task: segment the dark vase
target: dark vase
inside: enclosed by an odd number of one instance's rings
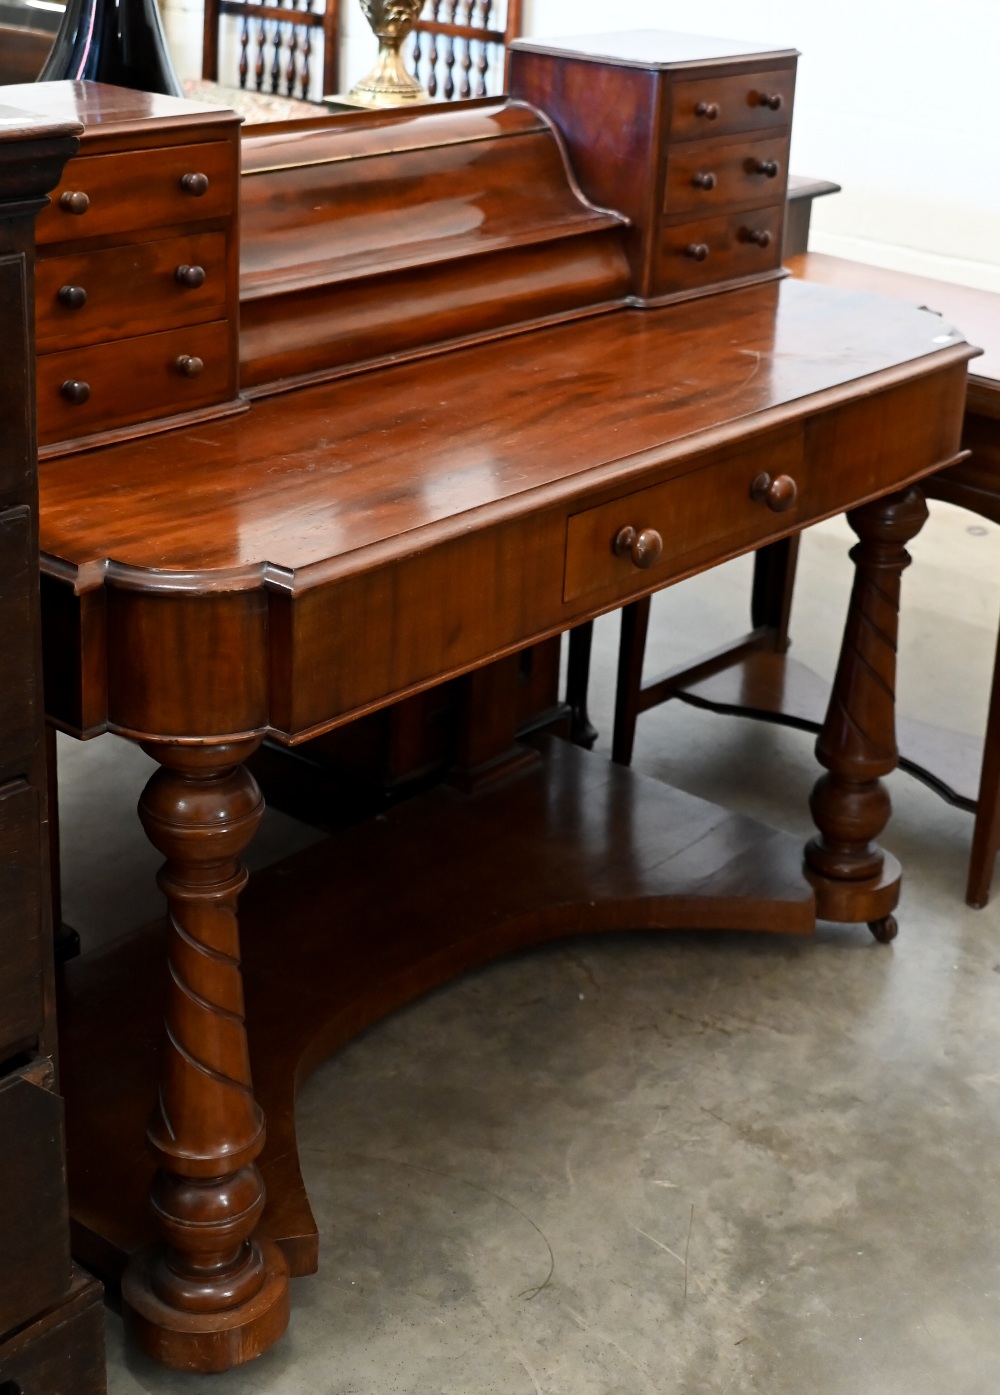
[[[39,81],[67,79],[97,81],[154,93],[182,96],[182,90],[168,52],[156,0],[69,0],[52,48],[39,77]]]

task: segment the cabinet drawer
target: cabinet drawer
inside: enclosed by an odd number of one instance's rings
[[[140,243],[129,246],[41,259],[36,267],[36,344],[39,352],[70,348],[224,317],[226,292],[226,234],[216,232]]]
[[[51,196],[52,204],[39,215],[36,224],[36,242],[42,245],[217,218],[228,215],[232,208],[234,180],[234,151],[231,143],[220,141],[158,149],[78,157],[67,163],[61,183]],[[189,175],[202,175],[208,182],[203,193],[187,190],[182,182]],[[72,193],[86,196],[87,206],[83,212],[74,212],[62,198]]]
[[[783,205],[665,227],[662,231],[657,266],[656,289],[659,293],[692,289],[775,269],[780,263],[782,222],[784,209]]]
[[[566,603],[601,590],[616,594],[645,589],[682,572],[700,553],[748,547],[798,520],[809,505],[802,478],[803,440],[801,429],[793,428],[772,434],[747,449],[713,453],[699,469],[572,516],[568,519],[564,589]],[[800,491],[796,506],[779,515],[751,498],[750,487],[756,476],[765,470],[773,477],[786,474],[795,479]],[[627,526],[639,531],[653,529],[662,537],[662,554],[652,567],[637,567],[630,556],[617,555],[613,546],[620,531]]]
[[[19,1072],[0,1081],[0,1252],[0,1333],[17,1327],[66,1297],[71,1281],[63,1133],[63,1105],[59,1097]]]
[[[85,1395],[106,1395],[107,1389],[104,1348],[104,1316],[101,1285],[81,1270],[74,1268],[72,1284],[66,1298],[0,1344],[0,1391],[5,1395]]]
[[[43,1025],[42,879],[40,806],[37,791],[19,779],[0,788],[0,1046],[9,1046],[35,1038]],[[5,1134],[0,1124],[0,1138]]]
[[[99,431],[205,406],[231,396],[228,322],[220,321],[38,357],[37,367],[39,440],[42,445],[72,439]],[[188,377],[179,368],[181,359],[199,358],[204,366],[198,376]],[[90,393],[83,402],[68,400],[68,383],[85,384]]]
[[[795,77],[794,67],[721,77],[709,75],[673,84],[671,90],[669,136],[675,142],[725,134],[732,132],[761,131],[787,126],[791,124]]]
[[[710,216],[727,208],[762,206],[783,201],[787,182],[788,134],[756,140],[722,144],[716,142],[673,148],[667,159],[664,198],[664,211],[667,215],[696,213]]]

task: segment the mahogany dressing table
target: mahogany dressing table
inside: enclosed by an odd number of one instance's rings
[[[168,927],[69,967],[65,1036],[75,1242],[80,1253],[121,1282],[126,1315],[143,1347],[167,1365],[221,1370],[266,1350],[288,1322],[288,1275],[316,1267],[316,1237],[294,1155],[294,1085],[339,1042],[435,983],[500,953],[558,935],[623,928],[720,928],[810,933],[818,916],[893,933],[900,867],[875,841],[890,814],[881,778],[894,767],[893,686],[899,578],[926,511],[916,482],[957,459],[969,345],[932,314],[783,279],[769,221],[780,215],[795,55],[692,47],[650,35],[513,54],[512,88],[548,93],[558,117],[517,99],[415,115],[316,118],[243,138],[240,381],[253,403],[223,400],[224,374],[202,416],[176,408],[187,376],[172,338],[153,419],[119,425],[100,415],[76,437],[52,441],[40,476],[48,716],[79,737],[112,730],[141,743],[160,765],[140,799],[140,819],[165,862]],[[803,854],[794,839],[691,799],[557,741],[514,750],[510,675],[527,645],[846,508],[857,533],[856,579],[812,807],[819,832]],[[239,857],[262,817],[262,797],[244,763],[266,734],[291,746],[463,672],[482,680],[489,720],[475,745],[475,775],[299,858],[248,888]],[[624,215],[588,191],[574,131],[572,94],[587,90],[562,64],[593,64],[630,92],[637,118],[620,133],[649,164],[644,208]],[[183,146],[184,104],[150,98],[147,114],[169,150]],[[94,113],[102,93],[50,93]],[[64,191],[80,192],[89,149],[84,145]],[[684,183],[721,201],[690,209]],[[608,128],[595,136],[605,161],[617,158]],[[144,243],[189,234],[159,223]]]

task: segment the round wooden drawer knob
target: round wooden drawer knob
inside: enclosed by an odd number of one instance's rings
[[[82,215],[89,209],[90,203],[89,196],[83,191],[66,191],[60,196],[59,205],[64,212],[76,215]]]
[[[765,471],[754,477],[750,490],[751,498],[756,502],[765,504],[774,513],[782,513],[793,507],[797,500],[797,485],[793,477],[783,474],[773,478]]]
[[[770,244],[772,240],[772,233],[766,229],[751,229],[747,228],[742,230],[742,240],[746,242],[754,244],[761,248],[767,248]]]
[[[181,375],[190,378],[194,378],[200,375],[204,369],[204,362],[200,357],[189,355],[181,355],[175,361],[175,367]]]
[[[69,402],[74,405],[82,405],[88,401],[91,394],[90,386],[86,381],[69,379],[63,382],[60,388],[61,395]]]
[[[708,258],[710,249],[707,244],[701,243],[691,243],[686,246],[684,250],[684,255],[693,259],[698,262],[703,262]]]
[[[768,178],[775,178],[779,172],[779,163],[773,160],[757,160],[753,162],[753,172],[766,176]]]
[[[779,94],[771,94],[759,93],[757,101],[757,105],[775,111],[780,110],[783,104],[783,97]]]
[[[57,299],[64,307],[75,310],[82,308],[87,303],[87,292],[82,286],[72,285],[63,285],[57,293]]]
[[[697,188],[704,190],[711,190],[715,188],[717,183],[716,174],[709,172],[697,172],[692,179],[692,185]]]
[[[187,288],[196,289],[202,286],[206,279],[206,272],[202,266],[182,264],[176,268],[175,277],[178,283]]]
[[[718,118],[720,109],[718,103],[701,101],[695,107],[695,115],[710,120],[714,120]]]
[[[629,525],[619,530],[614,539],[613,548],[615,554],[621,557],[629,557],[635,566],[640,569],[652,568],[660,558],[663,551],[663,538],[657,530],[650,528],[639,530]]]
[[[210,182],[208,177],[203,173],[193,173],[185,173],[181,178],[180,183],[182,190],[193,197],[201,197],[207,192]]]

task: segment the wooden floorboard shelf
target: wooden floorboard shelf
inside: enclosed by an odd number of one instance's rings
[[[259,1162],[269,1191],[262,1232],[279,1242],[295,1275],[314,1271],[319,1241],[298,1166],[294,1120],[296,1087],[320,1062],[361,1030],[434,986],[502,954],[559,937],[592,932],[681,928],[811,933],[815,922],[813,895],[802,874],[802,845],[797,839],[678,791],[559,740],[545,738],[542,760],[495,786],[468,796],[443,785],[254,876],[240,903],[247,1020],[255,1089],[268,1119],[268,1140]],[[67,966],[62,1016],[71,1198],[76,1253],[88,1264],[115,1279],[132,1249],[150,1238],[146,1206],[152,1166],[143,1146],[144,1121],[155,1097],[163,972],[162,926],[154,925]]]

